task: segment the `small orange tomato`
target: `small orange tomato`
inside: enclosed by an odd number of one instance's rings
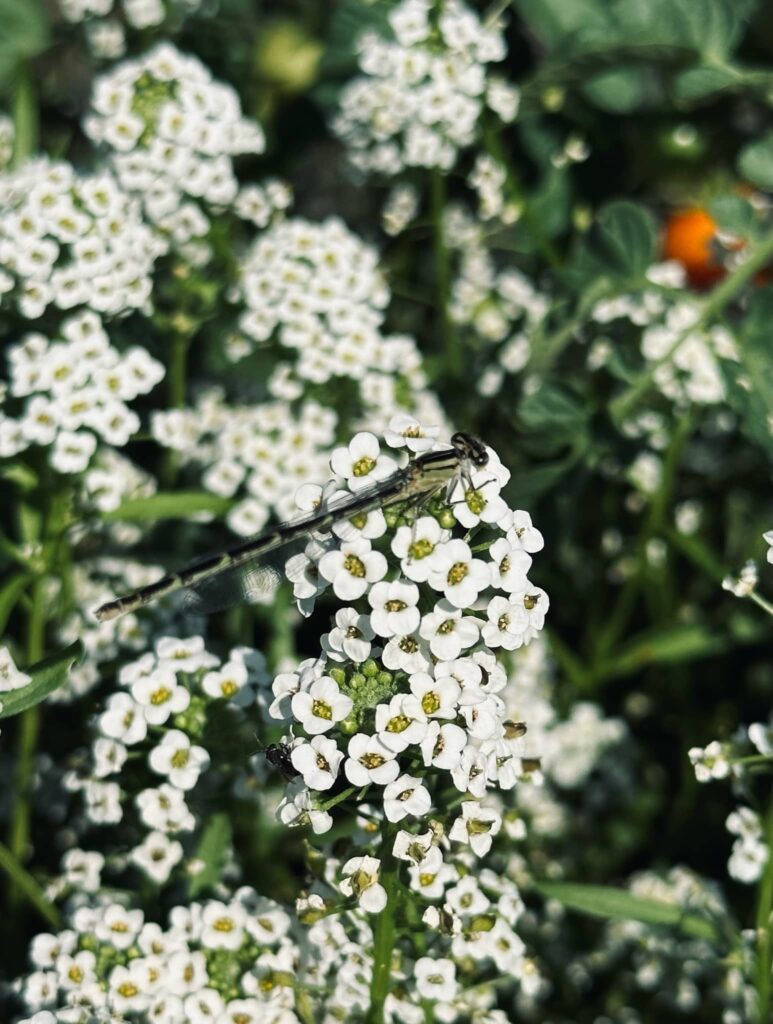
[[[685,269],[690,284],[699,288],[709,287],[725,276],[725,268],[718,263],[711,243],[716,244],[717,223],[703,208],[692,208],[675,212],[669,216],[665,228],[663,243],[663,258],[678,261]]]

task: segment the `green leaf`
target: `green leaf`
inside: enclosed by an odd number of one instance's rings
[[[648,68],[633,66],[624,66],[601,71],[586,81],[582,89],[583,94],[596,106],[603,110],[614,113],[628,113],[646,106],[657,93],[654,79]]]
[[[773,320],[773,287],[758,288],[751,297],[745,316],[741,322],[738,340],[741,365],[731,359],[722,363],[729,405],[740,415],[743,433],[773,456],[773,436],[770,425],[773,420],[773,375],[771,371],[771,324]]]
[[[532,431],[543,431],[553,438],[573,437],[584,430],[587,418],[585,408],[567,390],[557,385],[545,383],[534,392],[523,397],[518,405],[518,418],[525,429]]]
[[[707,657],[727,648],[727,639],[706,627],[695,624],[687,624],[633,638],[613,660],[603,666],[600,674],[605,678],[621,676],[637,672],[643,667],[655,664],[673,664]]]
[[[206,513],[216,516],[222,516],[231,506],[231,500],[206,492],[162,492],[143,498],[128,500],[116,509],[102,514],[102,519],[109,521],[151,521],[165,519],[184,519],[200,513]]]
[[[618,273],[628,277],[637,277],[642,275],[655,259],[657,244],[657,229],[652,215],[642,206],[626,200],[619,200],[607,204],[600,213],[597,222],[600,241],[611,265]]]
[[[5,90],[11,85],[20,63],[38,55],[47,47],[49,40],[49,31],[48,20],[40,0],[0,0],[0,71],[0,90]]]
[[[738,173],[746,180],[762,188],[773,190],[773,133],[769,132],[760,139],[747,145],[741,152],[738,161]]]
[[[685,911],[681,906],[663,901],[636,896],[625,890],[607,886],[557,882],[537,882],[534,888],[547,899],[556,899],[568,908],[591,915],[614,920],[631,920],[654,926],[676,927],[687,935],[717,943],[720,938],[712,922],[696,913]]]
[[[756,217],[754,209],[749,201],[739,194],[727,194],[714,197],[708,202],[708,211],[721,229],[746,239],[755,233]]]
[[[732,67],[721,67],[699,66],[680,72],[673,80],[672,89],[674,98],[682,104],[686,104],[707,99],[727,90],[738,87],[744,83],[744,75],[740,70]]]
[[[16,462],[4,466],[0,472],[0,477],[9,481],[15,484],[23,491],[31,491],[38,485],[39,479],[38,475],[24,463]]]
[[[220,881],[222,869],[231,843],[232,835],[231,821],[226,813],[218,813],[211,817],[203,833],[194,857],[203,862],[203,868],[191,877],[188,888],[189,899],[195,899],[202,892],[213,887]]]
[[[680,24],[679,38],[700,53],[721,60],[734,46],[747,18],[752,5],[748,0],[671,0],[671,6],[675,16]]]
[[[27,586],[34,577],[28,573],[21,573],[11,577],[0,586],[0,637],[4,632],[7,622],[13,610]]]
[[[14,716],[36,705],[66,681],[70,669],[83,655],[83,646],[79,640],[64,649],[53,654],[44,660],[25,670],[31,677],[31,682],[23,687],[0,695],[0,719]]]

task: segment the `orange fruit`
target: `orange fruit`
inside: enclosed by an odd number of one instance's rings
[[[702,208],[693,208],[675,212],[669,216],[665,228],[663,243],[663,258],[679,261],[684,267],[691,286],[702,288],[709,287],[725,276],[725,268],[717,262],[712,245],[716,237],[717,225],[713,218]]]

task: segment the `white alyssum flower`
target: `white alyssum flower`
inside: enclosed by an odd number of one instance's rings
[[[342,608],[337,611],[335,617],[335,627],[321,638],[321,646],[326,655],[334,661],[344,661],[348,659],[355,663],[363,663],[371,654],[371,643],[375,635],[369,615],[359,613],[353,608]]]
[[[411,453],[418,454],[431,450],[434,446],[440,432],[440,426],[424,426],[417,418],[406,413],[397,413],[390,420],[384,435],[387,445],[393,448],[400,448],[405,447]]]
[[[330,464],[333,473],[344,478],[349,489],[355,493],[391,475],[397,467],[395,461],[389,456],[381,453],[379,442],[376,436],[369,432],[362,432],[355,435],[346,448],[336,448],[331,455]]]
[[[463,540],[457,538],[440,545],[435,554],[435,566],[428,576],[429,585],[435,589],[442,592],[447,602],[454,607],[461,609],[473,606],[479,595],[491,583],[491,574],[488,564],[480,559],[474,558],[468,544]]]
[[[355,600],[363,595],[371,584],[383,579],[387,571],[387,561],[383,554],[372,549],[370,542],[364,539],[341,544],[340,549],[335,549],[322,555],[318,566],[320,575],[331,583],[336,596],[346,601]]]
[[[388,820],[392,822],[398,822],[407,817],[422,818],[429,812],[431,805],[431,795],[420,779],[406,774],[386,786],[384,792],[384,812]]]
[[[462,651],[471,647],[478,641],[480,634],[480,627],[476,619],[470,616],[464,616],[462,609],[454,606],[445,598],[435,604],[433,611],[423,616],[419,630],[419,635],[428,641],[431,653],[437,658],[448,661],[459,657]]]
[[[183,848],[179,841],[170,839],[165,833],[158,831],[151,831],[146,836],[142,843],[131,851],[129,859],[151,879],[158,884],[166,882],[175,866],[183,857]]]
[[[309,734],[314,735],[330,731],[337,723],[348,717],[353,705],[352,699],[346,695],[341,693],[338,684],[329,676],[323,676],[311,683],[308,690],[301,690],[293,695],[291,702],[292,714]]]
[[[396,758],[396,753],[384,744],[379,737],[358,733],[350,738],[347,749],[348,756],[343,770],[348,780],[355,786],[365,786],[371,783],[384,786],[394,781],[399,773],[399,764]]]
[[[399,526],[391,542],[391,550],[400,560],[401,570],[407,578],[417,583],[426,582],[430,573],[440,568],[444,559],[442,546],[450,539],[450,532],[443,529],[434,517],[422,516],[415,521],[412,526]]]
[[[143,711],[144,716],[149,725],[160,725],[166,722],[171,715],[181,712],[189,706],[191,697],[190,692],[185,686],[178,684],[173,671],[160,669],[148,676],[139,679],[131,685],[131,695]]]
[[[698,782],[705,782],[715,779],[727,778],[731,771],[731,765],[728,759],[728,752],[724,745],[715,740],[710,742],[705,748],[694,747],[689,749],[688,756],[694,770]]]
[[[380,862],[372,856],[362,856],[349,859],[342,867],[342,879],[339,886],[342,893],[346,896],[356,898],[360,907],[368,913],[380,913],[387,905],[387,893],[379,881]]]
[[[168,778],[170,784],[182,790],[190,790],[195,786],[202,771],[209,765],[210,759],[209,753],[202,747],[192,744],[188,736],[180,730],[172,729],[165,733],[159,744],[151,750],[148,760],[150,766],[153,771]]]
[[[481,857],[488,853],[494,837],[500,830],[502,823],[502,819],[499,813],[491,808],[484,807],[479,801],[464,800],[461,806],[462,816],[456,818],[449,833],[449,840],[469,844],[476,856]]]
[[[301,742],[294,746],[291,753],[292,764],[303,778],[305,784],[311,789],[323,791],[331,788],[335,783],[339,768],[344,756],[333,740],[321,735],[316,735],[307,743]]]
[[[375,584],[368,593],[368,601],[372,609],[370,616],[370,624],[374,632],[380,637],[388,637],[413,633],[419,626],[421,616],[417,605],[419,598],[419,589],[415,583],[407,583],[395,580],[390,582],[383,581]]]
[[[220,901],[212,900],[205,906],[201,915],[202,932],[201,937],[201,942],[204,947],[211,949],[221,949],[236,950],[241,944],[244,937],[246,921],[246,912],[238,903],[232,903],[227,905]]]
[[[429,957],[421,957],[415,962],[414,973],[418,994],[424,999],[440,1001],[449,1003],[453,1001],[457,991],[456,966],[452,960],[446,959],[433,959]]]

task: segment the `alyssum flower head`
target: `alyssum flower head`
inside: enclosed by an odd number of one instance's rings
[[[441,496],[426,501],[391,505],[383,511],[353,518],[351,531],[337,528],[327,540],[315,539],[286,566],[301,612],[309,615],[318,596],[329,589],[341,603],[330,632],[321,638],[322,656],[275,679],[269,716],[284,722],[299,778],[292,782],[279,811],[281,821],[312,824],[316,832],[326,831],[333,824],[329,808],[342,804],[355,789],[386,820],[425,831],[431,811],[453,802],[459,811],[447,821],[450,837],[481,855],[501,825],[496,810],[485,806],[487,788],[510,789],[524,773],[519,754],[520,730],[509,729],[501,692],[507,676],[495,655],[526,645],[542,628],[549,602],[545,592],[530,582],[531,552],[540,550],[543,540],[525,512],[509,508],[500,493],[510,474],[489,448],[487,466],[468,466]],[[359,492],[364,472],[378,481],[396,467],[373,434],[361,433],[330,457],[338,490]]]

